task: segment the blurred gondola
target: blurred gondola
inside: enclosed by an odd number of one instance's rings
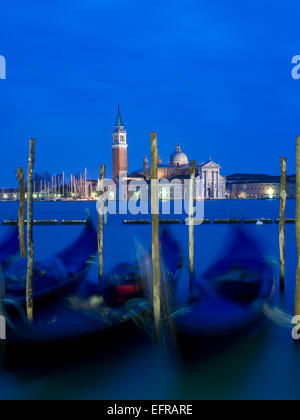
[[[186,347],[192,345],[193,339],[210,340],[216,339],[220,341],[220,337],[229,337],[249,328],[262,315],[264,304],[271,299],[274,288],[274,281],[272,269],[265,260],[263,250],[258,242],[239,228],[232,232],[232,243],[226,245],[224,254],[204,275],[198,282],[196,289],[188,305],[179,309],[173,316],[180,339],[181,344]]]
[[[143,324],[145,319],[152,319],[150,299],[146,298],[147,290],[147,276],[151,275],[149,271],[150,267],[151,257],[148,252],[143,252],[133,264],[123,263],[118,265],[105,276],[102,282],[90,284],[84,279],[79,286],[77,292],[67,298],[59,299],[57,294],[55,302],[40,307],[33,326],[28,325],[24,314],[19,307],[19,315],[9,320],[7,342],[7,347],[10,358],[16,350],[24,356],[32,353],[39,354],[39,358],[52,360],[57,353],[67,355],[71,348],[74,354],[76,348],[80,353],[88,349],[93,351],[104,345],[119,342],[133,334],[141,334],[145,336],[137,326]],[[182,266],[181,254],[170,234],[164,232],[161,237],[162,261],[168,274],[168,279],[177,278],[178,272]],[[176,247],[177,251],[172,257],[168,252],[173,252]],[[92,342],[91,347],[86,343]],[[51,354],[48,353],[51,347]]]
[[[61,252],[40,262],[36,262],[34,266],[33,279],[33,296],[34,300],[44,298],[61,293],[71,287],[84,277],[88,269],[90,259],[97,251],[97,234],[92,222],[88,220],[84,230],[74,243]],[[21,304],[25,304],[26,294],[26,269],[27,265],[26,260],[21,259],[3,269],[5,284],[6,301],[12,300]]]
[[[14,261],[17,257],[19,252],[19,248],[18,229],[16,228],[8,228],[7,232],[0,244],[0,266],[3,270],[5,268]]]

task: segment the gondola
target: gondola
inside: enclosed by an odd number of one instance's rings
[[[141,244],[137,244],[137,251],[138,254],[137,259],[134,263],[121,263],[115,266],[111,272],[104,277],[102,293],[106,302],[112,306],[117,306],[132,298],[136,297],[147,296],[148,300],[152,301],[152,268],[151,251],[148,252],[144,250]],[[160,250],[161,273],[162,293],[168,288],[168,294],[175,294],[183,265],[183,256],[182,251],[177,241],[169,230],[165,228],[160,236],[159,246]]]
[[[0,266],[3,270],[5,268],[14,261],[17,257],[19,252],[19,248],[18,229],[16,228],[8,228],[7,232],[0,244]]]
[[[274,287],[274,280],[272,268],[265,260],[263,250],[258,242],[239,228],[231,234],[233,239],[231,245],[227,245],[225,254],[220,260],[206,271],[196,286],[190,302],[184,307],[179,308],[174,315],[174,322],[180,337],[209,338],[218,338],[233,335],[246,329],[261,317],[265,303],[272,298]]]
[[[92,222],[88,220],[83,231],[74,243],[61,252],[42,261],[34,263],[33,282],[33,297],[35,301],[41,298],[45,298],[52,295],[67,289],[84,277],[89,266],[89,260],[97,251],[97,234]],[[6,301],[13,301],[24,305],[26,297],[26,260],[18,260],[17,262],[3,269],[5,285]]]
[[[35,316],[37,321],[31,326],[27,324],[25,313],[19,308],[19,313],[12,318],[8,318],[7,348],[11,358],[17,348],[18,354],[22,348],[23,357],[32,351],[32,347],[39,349],[38,353],[42,358],[49,357],[53,362],[53,356],[58,349],[58,353],[68,355],[68,351],[76,349],[80,354],[82,351],[99,349],[99,342],[106,345],[126,340],[133,334],[146,337],[140,326],[152,319],[151,302],[146,296],[143,275],[149,275],[149,265],[151,257],[149,252],[142,252],[132,264],[122,263],[113,268],[100,282],[91,284],[86,278],[81,281],[76,292],[66,297],[58,299],[53,303],[39,308]],[[164,232],[161,236],[162,259],[169,278],[174,275],[176,277],[182,265],[180,247],[176,248],[175,241],[171,234]],[[172,252],[177,249],[172,259],[167,249]]]
[[[124,351],[125,343],[131,338],[137,336],[144,336],[143,332],[137,327],[138,319],[142,317],[149,312],[149,303],[144,299],[133,299],[116,308],[112,308],[106,304],[100,296],[93,296],[83,299],[79,296],[72,295],[67,298],[56,301],[49,305],[40,307],[34,313],[34,322],[32,326],[28,325],[24,313],[19,312],[19,317],[7,318],[7,333],[3,357],[5,365],[9,368],[41,366],[47,367],[60,365],[61,362],[64,366],[70,361],[82,360],[107,351],[109,356],[112,350],[116,348],[116,344],[122,343],[122,351]]]

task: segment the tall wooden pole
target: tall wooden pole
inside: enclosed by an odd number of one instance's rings
[[[297,263],[296,286],[295,314],[295,316],[300,316],[300,137],[297,137],[296,160],[296,230],[297,252],[298,258]]]
[[[280,258],[280,289],[283,293],[285,285],[285,215],[286,205],[287,191],[286,168],[287,160],[284,156],[281,159],[281,181],[280,204],[280,211],[279,234]]]
[[[158,183],[158,161],[157,140],[157,136],[155,132],[151,132],[151,203],[152,225],[152,255],[153,277],[153,302],[155,326],[158,337],[159,337],[160,326],[161,308],[161,295],[160,272],[160,265],[159,242],[159,206]]]
[[[31,138],[30,143],[30,147],[28,168],[27,181],[27,240],[28,254],[27,267],[26,290],[26,297],[27,315],[28,321],[31,325],[33,321],[33,293],[32,289],[33,267],[34,261],[33,238],[32,228],[33,224],[33,181],[32,183],[33,175],[34,160],[35,146],[35,140]]]
[[[105,211],[104,216],[104,224],[107,225],[108,223],[108,201],[107,196],[104,202],[104,207]]]
[[[103,205],[104,187],[103,183],[105,178],[105,165],[102,164],[101,167],[100,175],[99,196],[99,207],[98,211],[99,211],[98,233],[98,244],[99,264],[99,272],[98,276],[100,281],[103,277]]]
[[[87,189],[87,168],[85,168],[84,179],[84,194],[86,200],[88,198]]]
[[[25,232],[24,228],[25,218],[25,182],[23,169],[20,166],[17,173],[17,177],[19,181],[19,191],[20,201],[19,214],[18,223],[19,233],[20,253],[22,258],[26,258]]]
[[[194,272],[194,206],[195,184],[195,171],[196,163],[193,159],[193,161],[191,161],[190,172],[190,177],[189,200],[189,262],[190,284],[190,290],[192,290],[192,284]]]

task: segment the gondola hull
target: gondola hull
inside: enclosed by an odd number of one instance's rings
[[[18,257],[19,251],[19,246],[18,229],[16,228],[8,228],[8,230],[0,245],[0,267],[3,269],[12,263]]]
[[[45,300],[53,295],[63,294],[67,291],[71,291],[85,276],[89,267],[89,262],[97,251],[97,234],[91,222],[88,222],[84,230],[75,242],[62,252],[51,257],[45,260],[34,264],[33,279],[33,297],[35,302],[39,300]],[[24,306],[26,298],[26,269],[27,265],[25,260],[20,260],[5,269],[4,273],[6,292],[6,299],[8,306],[12,300]]]
[[[140,339],[145,336],[137,326],[135,320],[149,312],[149,304],[141,299],[134,300],[118,309],[112,309],[103,304],[98,307],[81,307],[76,297],[75,301],[67,303],[63,300],[57,304],[41,308],[36,315],[38,319],[31,328],[23,322],[17,322],[15,318],[13,324],[8,325],[5,352],[6,366],[11,368],[43,365],[49,366],[81,359],[105,352],[111,352],[118,344],[122,343],[122,351],[125,344],[137,335]]]
[[[181,343],[185,347],[190,341],[215,342],[247,332],[258,320],[262,319],[264,305],[271,302],[274,290],[274,277],[272,268],[263,257],[263,252],[258,243],[241,229],[234,231],[232,245],[227,247],[226,255],[210,268],[197,282],[197,290],[189,303],[175,312],[173,319]]]
[[[228,301],[218,296],[206,297],[202,302],[198,302],[186,308],[182,309],[181,313],[176,319],[176,324],[177,330],[183,334],[205,338],[221,337],[233,334],[249,327],[252,323],[256,321],[262,316],[262,312],[265,302],[261,301],[256,302],[250,306],[240,305],[236,303]]]

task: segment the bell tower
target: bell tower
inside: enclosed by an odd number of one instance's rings
[[[120,107],[118,104],[118,111],[115,129],[113,133],[113,143],[112,147],[113,159],[113,179],[115,183],[118,183],[120,177],[127,177],[127,173],[128,169],[127,164],[127,134],[123,124],[121,115],[120,111]]]

